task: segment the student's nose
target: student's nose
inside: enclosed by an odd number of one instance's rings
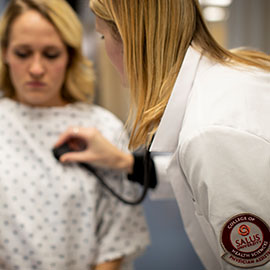
[[[42,77],[44,74],[45,70],[44,63],[43,65],[42,60],[40,56],[39,55],[35,55],[37,56],[34,56],[30,65],[29,71],[31,75],[32,76],[36,78]]]

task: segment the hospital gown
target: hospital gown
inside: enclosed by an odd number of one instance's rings
[[[125,256],[125,266],[121,269],[133,269],[129,259],[142,252],[149,242],[149,236],[141,206],[127,206],[120,202],[109,194],[92,174],[75,164],[63,165],[56,160],[51,151],[60,134],[70,126],[96,127],[106,138],[119,147],[126,146],[127,138],[123,130],[121,122],[109,112],[95,105],[89,105],[79,102],[61,107],[35,108],[24,105],[4,97],[0,101],[0,269],[25,270],[31,269],[48,270],[90,270],[92,265]],[[139,188],[126,180],[123,175],[114,172],[104,171],[103,175],[110,185],[119,193],[130,199],[137,195]]]

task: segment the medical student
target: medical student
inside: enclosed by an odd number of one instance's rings
[[[270,186],[270,57],[264,53],[248,50],[238,50],[230,51],[223,48],[213,39],[206,26],[197,0],[170,0],[162,1],[90,0],[90,6],[96,16],[96,30],[102,35],[108,55],[122,77],[123,83],[129,86],[132,99],[131,112],[134,120],[131,124],[130,148],[135,149],[140,146],[150,147],[159,182],[169,180],[173,188],[188,236],[195,250],[207,270],[224,270],[249,268],[258,270],[270,268],[270,213],[269,208],[270,198],[269,194]],[[75,136],[87,143],[86,151],[62,155],[62,162],[70,162],[81,161],[124,171],[129,174],[137,173],[136,159],[133,154],[127,155],[108,143],[95,128],[76,128],[76,135],[71,127],[60,138],[57,145]],[[154,156],[167,156],[167,161],[160,166]]]

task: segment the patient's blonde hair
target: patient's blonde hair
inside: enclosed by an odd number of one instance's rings
[[[51,23],[52,23],[58,32],[64,43],[67,47],[69,55],[69,63],[67,69],[65,80],[61,93],[64,99],[69,102],[82,101],[91,102],[93,97],[93,92],[94,74],[91,62],[82,55],[82,26],[76,14],[68,3],[64,0],[11,0],[8,6],[2,16],[0,23],[0,43],[1,47],[0,62],[0,88],[4,95],[8,97],[13,97],[15,93],[15,90],[9,75],[8,65],[4,61],[2,56],[5,49],[8,48],[9,42],[9,35],[12,24],[17,17],[29,10],[34,10],[38,12]]]
[[[221,47],[210,34],[204,21],[200,10],[200,6],[197,0],[90,0],[90,7],[97,16],[108,22],[114,35],[123,40],[124,62],[130,86],[132,102],[132,106],[129,113],[136,111],[133,121],[130,142],[130,147],[134,148],[142,144],[149,144],[150,141],[158,126],[168,101],[186,52],[191,43],[211,58],[220,63],[231,64],[236,62],[261,68],[270,71],[269,63],[270,59],[268,55],[258,52],[243,51],[235,52],[231,52]]]

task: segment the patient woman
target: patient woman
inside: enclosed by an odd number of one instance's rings
[[[0,269],[24,270],[28,269],[57,270],[82,270],[99,269],[105,270],[132,269],[132,259],[141,252],[149,242],[148,233],[142,210],[138,207],[124,205],[104,190],[95,177],[76,165],[62,165],[52,156],[52,148],[59,135],[69,126],[92,126],[96,128],[114,144],[125,149],[127,139],[121,123],[110,112],[91,104],[93,77],[91,63],[83,57],[81,52],[82,32],[80,22],[70,6],[63,0],[12,0],[2,16],[0,26],[1,48],[0,75],[0,85],[2,92],[0,100],[0,238]],[[119,174],[106,171],[105,176],[117,191],[130,199],[134,198],[137,187],[132,185]]]

